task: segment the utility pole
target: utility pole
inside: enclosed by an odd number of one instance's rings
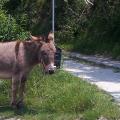
[[[55,30],[55,0],[52,0],[52,31],[54,34]]]

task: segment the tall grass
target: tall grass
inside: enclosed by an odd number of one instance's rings
[[[25,107],[22,112],[18,111],[17,113],[8,107],[5,107],[5,105],[9,104],[9,97],[8,90],[9,86],[8,82],[2,83],[0,86],[1,93],[0,96],[0,105],[4,107],[0,107],[0,116],[4,116],[9,117],[14,116],[19,117],[25,120],[73,120],[82,118],[84,120],[95,120],[101,116],[103,116],[109,119],[110,120],[119,119],[120,117],[120,110],[118,106],[110,100],[113,99],[108,95],[106,95],[103,91],[99,90],[96,86],[90,84],[82,80],[71,75],[64,71],[57,71],[56,74],[49,76],[51,75],[44,75],[39,71],[41,71],[39,67],[36,67],[31,73],[31,74],[28,81],[27,82],[25,100]]]

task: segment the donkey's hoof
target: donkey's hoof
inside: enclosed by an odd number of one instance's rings
[[[17,109],[22,109],[24,106],[23,102],[21,101],[20,100],[17,104]]]

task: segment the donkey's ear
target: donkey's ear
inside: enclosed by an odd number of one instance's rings
[[[33,41],[37,41],[39,38],[35,36],[32,36],[31,34],[31,38]]]
[[[54,42],[54,34],[55,33],[51,32],[48,34],[47,41],[48,42],[52,42],[50,41]]]

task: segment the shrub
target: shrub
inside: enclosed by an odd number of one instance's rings
[[[11,15],[7,15],[5,11],[1,10],[0,11],[0,41],[6,41],[18,39],[26,39],[28,36],[28,32],[26,32],[17,24],[15,20]]]

